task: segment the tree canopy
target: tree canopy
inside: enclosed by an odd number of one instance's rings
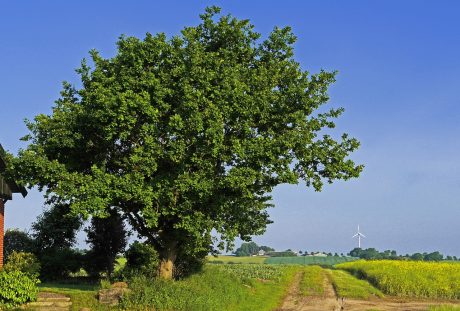
[[[157,249],[162,260],[162,276],[169,277],[177,255],[202,256],[217,247],[231,246],[236,236],[248,241],[251,235],[261,234],[270,222],[266,209],[272,206],[270,192],[281,183],[297,184],[301,180],[319,192],[324,182],[357,177],[363,168],[347,157],[359,146],[359,141],[344,134],[338,139],[324,133],[324,129],[335,128],[334,120],[344,109],[318,109],[329,101],[328,88],[335,80],[335,72],[320,71],[316,74],[308,74],[293,57],[296,38],[289,27],[275,28],[264,41],[248,21],[220,14],[220,8],[210,7],[202,14],[200,25],[184,28],[180,34],[169,38],[164,34],[147,34],[143,40],[133,37],[120,36],[116,56],[104,59],[95,49],[91,51],[91,64],[84,60],[77,71],[82,83],[78,87],[65,82],[61,94],[50,115],[40,114],[26,124],[31,132],[25,139],[30,143],[14,161],[15,170],[24,183],[46,191],[49,200],[68,204],[74,213],[84,216],[105,217],[112,206],[121,210],[135,230]]]

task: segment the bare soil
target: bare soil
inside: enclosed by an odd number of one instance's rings
[[[390,297],[380,298],[375,297],[368,300],[349,299],[338,297],[332,285],[326,276],[324,279],[324,294],[320,296],[316,296],[304,297],[300,291],[299,286],[303,273],[299,272],[295,277],[281,306],[277,311],[339,311],[343,310],[350,311],[414,311],[426,311],[430,306],[437,305],[453,305],[460,306],[460,302],[447,301],[441,300],[413,300]]]

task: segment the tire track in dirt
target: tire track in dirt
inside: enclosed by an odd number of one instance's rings
[[[334,290],[331,284],[325,276],[324,278],[324,284],[323,282],[324,291],[323,295],[319,296],[310,296],[306,297],[301,294],[300,289],[300,282],[305,272],[303,271],[297,273],[280,308],[276,310],[279,311],[337,311],[341,310],[341,306],[340,306]]]

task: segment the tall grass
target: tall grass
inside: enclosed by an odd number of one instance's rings
[[[248,310],[273,310],[279,305],[295,272],[292,267],[282,267],[281,275],[275,278],[261,279],[249,268],[243,268],[246,273],[236,273],[216,265],[206,266],[203,272],[179,281],[168,281],[157,279],[149,280],[141,276],[134,279],[130,284],[131,292],[123,299],[122,306],[128,310],[185,310],[189,311],[200,310],[233,310],[237,311]],[[260,269],[256,266],[242,264],[237,267],[251,266],[255,269]]]
[[[324,271],[321,267],[317,266],[309,266],[303,268],[302,280],[300,280],[299,287],[301,294],[305,296],[316,296],[324,294]]]
[[[435,298],[454,299],[460,299],[460,265],[455,263],[421,262],[405,261],[381,260],[379,261],[359,261],[340,264],[335,267],[351,272],[359,277],[365,278],[385,293],[391,295],[406,297]]]
[[[383,293],[381,291],[374,287],[365,280],[360,280],[355,277],[344,271],[338,270],[328,270],[327,272],[335,291],[336,291],[338,297],[348,298],[363,299],[368,299],[373,296],[379,297],[383,297]]]

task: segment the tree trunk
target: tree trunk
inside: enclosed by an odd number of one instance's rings
[[[177,255],[176,244],[178,243],[172,243],[162,252],[160,252],[160,259],[159,274],[160,278],[169,280],[173,278],[174,263],[176,259]]]
[[[163,279],[172,279],[173,277],[173,272],[174,264],[172,260],[170,259],[165,259],[167,258],[160,260],[159,276]]]

